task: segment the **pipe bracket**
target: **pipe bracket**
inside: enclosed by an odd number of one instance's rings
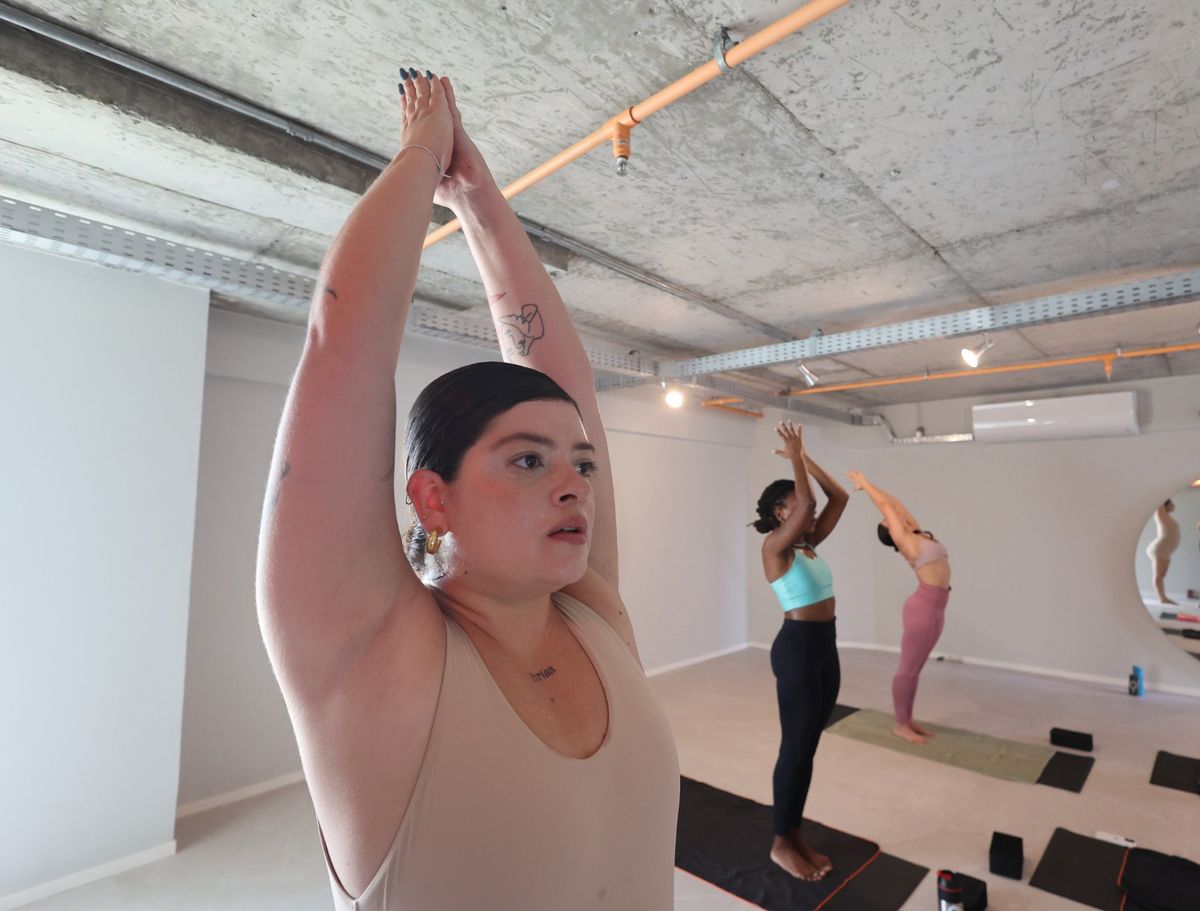
[[[732,41],[727,28],[722,26],[714,36],[713,45],[713,59],[723,74],[728,74],[733,71],[725,58],[725,52],[732,48],[737,43]]]

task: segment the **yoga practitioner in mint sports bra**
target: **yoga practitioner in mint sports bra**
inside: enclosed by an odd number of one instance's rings
[[[801,427],[787,420],[777,428],[785,448],[774,452],[792,462],[793,480],[781,479],[767,486],[759,500],[754,528],[765,535],[762,551],[764,572],[784,611],[784,622],[771,648],[771,666],[776,679],[781,727],[781,744],[773,778],[774,810],[774,837],[770,859],[795,877],[809,881],[823,879],[832,869],[832,861],[806,844],[801,829],[803,813],[812,777],[814,756],[824,727],[828,724],[840,687],[840,666],[836,647],[835,606],[831,570],[815,549],[835,528],[849,500],[848,493],[804,453]],[[818,516],[809,478],[811,474],[829,500]]]
[[[920,744],[933,737],[933,733],[913,720],[912,715],[920,673],[942,632],[949,595],[951,573],[947,550],[929,531],[924,531],[899,500],[871,484],[861,472],[851,471],[849,476],[856,488],[866,492],[884,517],[878,528],[879,541],[899,552],[914,570],[918,581],[918,588],[905,602],[903,608],[903,629],[899,667],[893,681],[893,698],[895,717],[893,733],[906,740]]]

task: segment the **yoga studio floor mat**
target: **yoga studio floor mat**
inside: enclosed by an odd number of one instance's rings
[[[1095,762],[1093,757],[1061,752],[1056,752],[1047,763],[1036,783],[1080,793]]]
[[[1152,784],[1184,791],[1194,794],[1200,794],[1200,760],[1163,751],[1157,754],[1151,777]]]
[[[682,777],[676,855],[676,866],[736,896],[771,911],[899,911],[929,870],[880,852],[877,844],[806,820],[803,825],[812,848],[831,857],[835,868],[823,881],[804,882],[789,875],[770,860],[769,853],[773,837],[771,808],[700,782]]]
[[[1123,894],[1116,884],[1126,853],[1126,848],[1112,843],[1084,836],[1059,828],[1054,833],[1030,881],[1031,886],[1103,911],[1121,911]]]
[[[1040,744],[1028,744],[932,724],[926,725],[937,735],[926,744],[913,744],[892,734],[894,719],[889,714],[863,708],[828,728],[829,732],[921,758],[965,769],[1004,780],[1044,784],[1077,792],[1081,790],[1091,768],[1090,757],[1076,757],[1060,753]],[[1075,759],[1090,760],[1081,764]]]
[[[835,704],[829,721],[826,726],[826,729],[836,724],[843,719],[859,711],[859,709],[855,707],[840,704]]]

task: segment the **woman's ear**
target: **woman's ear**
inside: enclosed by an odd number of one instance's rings
[[[445,506],[446,483],[438,473],[429,469],[422,469],[413,473],[406,484],[406,491],[419,522],[428,531],[437,531],[443,534],[449,530]]]

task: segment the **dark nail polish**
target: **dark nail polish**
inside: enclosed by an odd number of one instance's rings
[[[398,83],[399,94],[402,96],[405,94],[405,91],[402,83]]]
[[[427,69],[425,74],[427,79],[433,79],[433,75],[431,71]]]

